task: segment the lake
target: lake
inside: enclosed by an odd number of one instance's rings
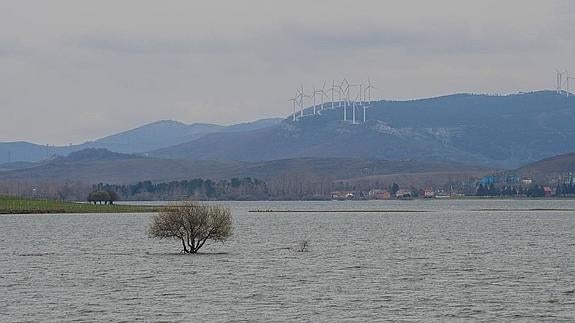
[[[0,322],[49,321],[170,321],[223,322],[236,321],[345,322],[386,321],[463,321],[474,320],[497,321],[575,321],[575,200],[508,200],[417,200],[413,201],[317,202],[229,202],[234,219],[234,236],[228,243],[207,243],[198,255],[181,255],[179,241],[149,239],[145,233],[152,214],[0,215]],[[314,213],[295,212],[273,213],[249,213],[255,209],[293,211],[350,211]],[[303,239],[309,242],[308,252],[297,252]],[[409,213],[398,210],[425,211]]]

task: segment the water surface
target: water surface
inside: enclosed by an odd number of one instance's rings
[[[199,255],[180,255],[178,242],[153,240],[145,235],[151,214],[35,215],[0,216],[0,322],[47,321],[355,321],[381,320],[458,321],[464,320],[575,321],[575,201],[435,201],[313,202],[241,202],[227,203],[233,210],[235,234],[227,244],[207,244]],[[348,210],[348,213],[249,213],[255,210]],[[353,210],[397,210],[428,211],[424,213],[358,212]],[[309,242],[308,252],[296,252],[302,239]]]

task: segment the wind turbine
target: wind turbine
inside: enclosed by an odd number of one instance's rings
[[[566,85],[566,96],[569,96],[570,94],[570,80],[575,78],[569,76],[569,74],[568,70],[566,70],[561,74],[565,76],[564,84]]]
[[[560,70],[556,70],[557,74],[557,92],[559,95],[562,91],[564,82],[563,77],[566,73],[568,79],[568,72],[566,71],[561,72]]]
[[[354,100],[352,104],[352,124],[356,124],[356,101]]]
[[[288,100],[288,101],[292,101],[293,103],[293,112],[292,117],[293,115],[293,120],[295,123],[296,119],[296,105],[298,98],[297,94],[296,97],[293,98]]]
[[[300,118],[303,118],[304,114],[304,97],[306,96],[304,92],[304,88],[302,84],[301,87],[301,89],[298,89],[298,94],[300,109]]]
[[[315,116],[316,112],[316,94],[317,92],[315,87],[311,88],[313,89],[312,96],[313,94],[313,113]]]
[[[567,96],[571,95],[570,94],[570,80],[575,80],[575,77],[571,77],[567,76],[566,80],[567,92]]]
[[[367,97],[368,101],[368,105],[371,105],[371,89],[377,89],[373,86],[372,85],[371,81],[368,77],[368,84],[364,91],[364,98]],[[365,95],[366,94],[368,95]]]
[[[372,104],[371,97],[371,89],[375,89],[374,85],[373,87],[371,81],[368,77],[368,84],[366,88],[364,90],[364,98],[367,98],[368,102],[366,107],[366,105],[363,106],[363,121],[365,124],[366,120],[366,109],[371,108],[371,102]]]
[[[332,80],[332,86],[330,90],[331,90],[331,108],[333,111],[335,103],[335,97],[334,99],[335,94],[335,80]]]
[[[324,81],[322,89],[315,89],[317,88],[313,87],[313,114],[315,115],[317,111],[318,115],[323,109],[325,92],[325,81]],[[320,101],[321,103],[319,107],[319,111],[316,110],[318,110],[317,107],[316,94],[319,94],[320,96]]]
[[[347,115],[347,107],[351,105],[351,96],[350,98],[351,84],[345,79],[343,79],[345,83],[345,100],[343,104],[343,109],[344,117],[343,121],[347,121],[347,118],[345,118]]]
[[[359,100],[361,100],[361,91],[363,84],[356,83],[358,84],[349,84],[349,88],[358,87],[360,88],[359,92],[356,93],[359,93],[355,96],[354,100],[357,101],[359,97]]]
[[[343,103],[343,121],[347,121],[347,107],[350,101],[350,96],[349,98],[350,92],[350,85],[348,81],[344,78],[341,85],[343,94],[345,99]],[[345,90],[343,87],[345,84]]]
[[[352,124],[357,124],[356,119],[356,104],[361,101],[361,90],[356,96],[352,103],[353,113],[352,112],[353,121],[352,119]],[[365,108],[364,110],[364,120],[365,118]],[[359,98],[359,102],[358,100]]]
[[[320,112],[324,110],[324,96],[328,96],[327,95],[325,91],[326,81],[324,81],[323,85],[321,90],[319,90],[320,97],[321,99]]]
[[[336,86],[338,90],[338,107],[341,107],[343,104],[343,97],[344,91],[343,86],[343,82],[339,83],[341,84],[336,85]]]

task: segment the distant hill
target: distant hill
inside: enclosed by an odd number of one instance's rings
[[[79,149],[90,147],[97,148],[104,148],[115,152],[132,153],[140,153],[164,147],[167,145],[174,145],[196,139],[206,134],[216,132],[226,128],[223,126],[199,123],[188,125],[179,122],[168,120],[164,120],[145,125],[137,128],[116,134],[99,139],[95,141],[79,145]]]
[[[466,166],[454,163],[438,162],[369,160],[348,158],[300,158],[259,162],[175,160],[150,158],[114,153],[99,149],[90,149],[74,153],[67,157],[60,157],[36,167],[0,172],[0,181],[82,181],[88,183],[133,183],[145,180],[160,182],[198,178],[207,178],[215,180],[237,177],[250,177],[265,180],[274,180],[285,178],[298,179],[298,181],[328,181],[389,174],[399,174],[437,172],[451,173],[472,172],[490,173],[491,169]]]
[[[53,154],[54,150],[52,147],[39,145],[34,144],[26,142],[0,142],[0,163],[29,162],[33,162],[42,160],[48,158]]]
[[[49,162],[52,164],[81,162],[94,161],[115,161],[120,160],[133,159],[138,158],[134,155],[112,152],[106,149],[98,148],[90,148],[79,151],[70,153],[67,157],[59,156]]]
[[[6,163],[0,164],[0,172],[5,171],[6,171],[29,168],[33,167],[38,166],[38,163],[32,162],[13,162],[9,163]]]
[[[569,153],[560,155],[545,159],[522,167],[513,172],[517,174],[517,175],[534,179],[541,182],[545,182],[551,179],[561,176],[565,176],[571,173],[575,173],[575,153]]]
[[[345,157],[349,158],[437,160],[511,168],[554,155],[575,150],[575,97],[548,91],[502,96],[461,94],[411,101],[377,101],[366,112],[366,124],[359,121],[363,119],[363,109],[356,109],[357,124],[342,121],[344,109],[324,110],[321,115],[313,115],[310,109],[305,110],[306,117],[295,123],[288,117],[280,125],[237,134],[213,133],[189,142],[151,152],[150,156],[179,159],[241,160],[246,161],[269,160],[302,157]],[[348,120],[352,118],[351,108],[347,108]]]
[[[280,124],[284,119],[282,118],[267,118],[265,119],[261,119],[251,122],[241,123],[229,126],[223,128],[218,132],[224,132],[228,133],[233,132],[240,132],[249,131],[267,128],[275,126]]]
[[[449,162],[512,169],[549,157],[575,151],[575,97],[550,91],[535,92],[503,96],[460,94],[410,101],[376,101],[366,111],[366,123],[362,122],[364,109],[356,109],[356,124],[352,124],[352,110],[347,108],[347,121],[343,122],[343,108],[328,109],[315,116],[309,107],[303,119],[295,122],[290,119],[267,119],[226,127],[208,124],[187,125],[173,121],[161,121],[80,145],[63,147],[46,147],[23,142],[0,143],[0,164],[20,161],[35,162],[57,155],[64,156],[72,152],[88,148],[102,148],[121,153],[131,153],[157,158],[256,162],[307,157],[343,158],[389,160],[412,160]]]
[[[256,130],[277,125],[284,119],[278,118],[256,120],[255,122],[243,123],[227,126],[199,123],[188,125],[175,121],[165,120],[152,123],[130,130],[78,145],[62,146],[45,146],[24,142],[18,142],[0,143],[0,164],[23,161],[28,162],[36,162],[49,158],[53,155],[66,156],[72,152],[90,148],[100,148],[121,153],[142,153],[191,141],[210,133],[221,132],[229,133]]]

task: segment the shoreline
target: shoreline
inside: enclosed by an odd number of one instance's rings
[[[102,204],[94,204],[83,202],[68,202],[53,200],[42,200],[12,197],[0,196],[0,214],[4,215],[49,214],[95,214],[102,213],[115,214],[138,213],[152,213],[159,212],[164,205],[156,204],[138,204],[144,202],[172,202],[176,203],[179,201],[121,201],[117,204],[110,205]],[[456,197],[439,199],[429,198],[418,198],[407,200],[398,199],[388,200],[327,200],[323,201],[293,200],[241,200],[202,200],[197,202],[230,203],[244,203],[257,202],[262,203],[285,202],[350,202],[354,203],[367,202],[377,202],[382,205],[392,202],[399,202],[408,204],[413,201],[574,201],[574,197],[557,198],[513,198],[491,197]],[[431,211],[425,210],[393,209],[359,209],[323,210],[319,208],[315,210],[285,210],[269,208],[271,209],[256,209],[248,210],[248,213],[425,213]],[[575,208],[552,208],[501,209],[496,207],[483,209],[473,209],[468,211],[481,212],[485,211],[498,212],[512,211],[527,212],[549,212],[553,211],[564,212],[575,212]]]

